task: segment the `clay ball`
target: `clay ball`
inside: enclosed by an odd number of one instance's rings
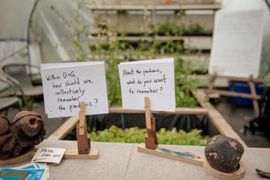
[[[218,135],[213,137],[208,141],[208,142],[205,148],[205,155],[206,159],[210,165],[213,168],[222,172],[228,173],[236,171],[239,167],[239,162],[243,154],[244,150],[243,146],[236,140],[232,138],[222,135]]]

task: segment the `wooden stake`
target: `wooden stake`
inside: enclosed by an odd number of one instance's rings
[[[160,147],[154,150],[146,148],[144,145],[140,145],[142,146],[138,146],[138,151],[141,152],[157,156],[180,161],[187,163],[189,163],[195,165],[202,166],[205,171],[211,175],[216,177],[220,179],[229,179],[231,180],[240,179],[245,176],[245,167],[241,161],[239,165],[240,165],[239,169],[231,173],[225,173],[217,170],[210,166],[206,159],[202,157],[197,156],[188,152],[175,151],[165,148],[160,148]]]
[[[145,139],[145,147],[151,149],[156,149],[158,146],[157,136],[156,135],[155,120],[152,115],[150,108],[150,99],[149,97],[145,97],[144,99],[145,103],[145,117],[147,133],[147,137]]]
[[[76,127],[77,142],[78,148],[78,153],[81,154],[89,154],[91,147],[90,140],[87,135],[87,127],[85,115],[85,104],[84,102],[80,102],[80,109],[79,118],[79,122],[77,122]]]
[[[260,114],[258,113],[260,113],[259,108],[258,102],[256,98],[255,97],[257,96],[256,92],[255,81],[254,83],[253,78],[251,75],[249,82],[248,81],[249,85],[251,94],[253,98],[252,100],[255,116],[255,117],[259,117]]]
[[[210,94],[214,92],[225,96],[232,96],[237,97],[248,98],[252,99],[255,117],[258,117],[259,115],[259,108],[258,101],[261,97],[258,95],[256,93],[255,83],[258,82],[263,82],[258,79],[256,79],[251,76],[249,77],[251,78],[236,77],[232,77],[220,76],[216,74],[212,74],[214,75],[209,75],[209,81],[208,90],[205,91]],[[224,78],[229,80],[247,82],[249,85],[251,93],[250,94],[246,93],[241,93],[232,91],[232,92],[227,91],[223,90],[215,90],[213,86],[213,84],[216,78]]]

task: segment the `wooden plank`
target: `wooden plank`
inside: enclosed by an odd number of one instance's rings
[[[208,75],[194,75],[190,77],[197,79],[199,82],[199,87],[208,87],[209,82]],[[217,79],[214,85],[215,88],[227,88],[228,86],[228,81],[227,81],[223,79]],[[196,61],[193,62],[196,63]],[[211,93],[210,91],[209,93]]]
[[[259,117],[260,115],[259,105],[257,100],[258,99],[254,98],[258,96],[256,92],[256,90],[255,83],[252,81],[247,82],[249,83],[250,90],[251,92],[251,96],[253,97],[252,99],[254,100],[252,100],[255,116],[255,117]]]
[[[208,111],[204,108],[199,107],[189,108],[181,107],[177,107],[175,112],[170,112],[156,111],[152,111],[152,113],[163,114],[173,114],[190,115],[207,115],[208,113]],[[109,112],[112,113],[116,113],[133,114],[143,114],[144,112],[144,110],[138,110],[124,109],[120,107],[116,106],[112,106],[114,107],[110,107]]]
[[[131,41],[129,42],[147,41],[151,41],[155,40],[162,41],[177,41],[181,40],[186,41],[202,41],[207,42],[212,41],[212,37],[210,36],[116,36],[114,37],[110,37],[110,40]],[[94,36],[89,36],[89,40],[96,42],[97,40],[102,41],[102,40],[104,41],[108,39],[108,37],[103,37],[105,38]]]
[[[186,163],[195,164],[193,165],[203,166],[203,168],[205,171],[213,176],[217,177],[221,179],[229,179],[231,180],[238,179],[242,178],[245,174],[245,167],[241,161],[240,163],[240,168],[237,170],[231,173],[225,173],[217,170],[210,166],[206,159],[205,158],[196,156],[192,157],[181,155],[176,155],[177,151],[172,151],[168,149],[163,149],[166,151],[162,151],[162,149],[158,148],[154,150],[146,148],[145,147],[144,145],[141,145],[136,149],[140,152],[147,153],[153,155],[170,159],[175,160],[181,161]],[[180,152],[179,152],[180,154],[182,153]]]
[[[209,90],[204,90],[208,93],[217,93],[224,96],[228,96],[239,97],[253,99],[259,100],[261,97],[262,96],[256,95],[254,95],[245,93],[233,92],[224,90],[220,90],[212,89],[213,90],[207,89]]]
[[[194,91],[193,94],[197,99],[202,107],[206,108],[208,111],[208,115],[212,123],[213,123],[220,133],[229,137],[233,138],[237,140],[245,147],[247,147],[246,143],[241,139],[238,135],[227,122],[217,110],[208,102],[206,92],[205,94],[204,90],[196,90],[198,91]]]
[[[195,4],[177,5],[98,5],[90,4],[89,3],[88,8],[93,11],[108,10],[217,10],[221,8],[221,4],[220,3],[216,3],[214,4]]]
[[[164,24],[172,24],[173,27],[185,27],[186,31],[192,31],[192,27],[195,25],[199,25],[203,28],[203,32],[207,32],[209,33],[213,32],[214,22],[214,13],[196,14],[191,14],[177,15],[172,13],[170,14],[161,14],[157,13],[150,15],[144,15],[142,11],[141,14],[115,14],[105,11],[101,13],[91,13],[91,20],[92,24],[91,33],[97,33],[101,30],[97,26],[98,23],[106,24],[109,30],[113,32],[124,33],[146,33],[153,32],[153,27],[157,28],[162,26]]]
[[[218,73],[217,78],[221,78],[229,80],[238,81],[242,81],[246,82],[249,81],[250,78],[241,77],[229,76],[219,75]],[[260,79],[256,78],[252,78],[252,82],[258,83],[262,83],[263,81]]]
[[[195,49],[206,50],[210,50],[212,47],[212,37],[210,36],[184,36],[183,38],[184,44],[184,48],[187,49]]]
[[[165,55],[166,54],[147,55],[142,54],[141,52],[130,51],[126,50],[128,51],[115,52],[113,55],[115,57],[120,60],[127,60],[127,57],[130,57],[130,54],[132,54],[132,58],[135,59],[141,60],[157,58],[176,57],[177,57],[177,59],[181,58],[181,60],[191,62],[189,63],[194,63],[194,66],[198,65],[203,66],[204,66],[204,63],[206,63],[206,68],[209,63],[209,58],[210,58],[209,54],[194,53],[192,54],[183,54],[169,53]],[[93,52],[88,56],[91,59],[95,60],[106,59],[110,59],[112,55],[109,53],[108,54],[104,53],[100,54]],[[208,81],[208,75],[202,75],[204,76],[203,79],[207,79]]]
[[[221,78],[228,80],[226,81],[232,80],[232,86],[233,88],[236,81],[241,81],[249,84],[250,89],[251,93],[236,92],[233,90],[219,90],[213,89],[213,85],[215,80],[221,77],[214,73],[215,74],[209,75],[209,84],[207,92],[213,92],[221,94],[219,95],[230,96],[239,97],[252,99],[254,111],[255,113],[255,117],[259,117],[259,109],[258,100],[262,97],[256,94],[255,83],[255,79],[251,76],[250,78],[238,77],[234,77],[222,76]],[[262,80],[256,79],[257,82],[259,82]]]
[[[246,173],[246,169],[245,166],[241,160],[239,164],[240,166],[236,171],[229,173],[225,173],[217,170],[212,167],[207,161],[206,159],[204,162],[204,167],[203,167],[205,171],[209,174],[218,178],[218,179],[229,180],[238,180],[244,177]]]
[[[203,54],[201,55],[181,55],[181,56],[183,60],[191,62],[193,66],[200,64],[200,62],[205,62],[205,66],[206,65],[210,62],[209,61],[210,56],[207,54]],[[221,76],[221,78],[218,78],[216,79],[214,85],[213,83],[213,88],[227,88],[228,86],[228,77]],[[203,74],[205,75],[196,75],[191,77],[198,79],[200,83],[199,87],[208,87],[209,81],[209,75],[207,74]],[[230,80],[231,78],[236,81],[242,81],[246,78],[239,78],[229,77]],[[263,81],[257,79],[253,81],[255,81],[258,83]],[[261,96],[257,95],[257,99],[258,98]]]
[[[189,157],[186,157],[171,153],[163,151],[159,148],[158,148],[154,150],[146,148],[144,144],[137,146],[137,150],[140,152],[147,153],[153,155],[155,155],[161,157],[168,158],[174,160],[176,160],[192,164],[196,165],[203,166],[203,162],[201,158],[197,157],[194,157],[193,159]]]
[[[70,131],[74,129],[75,126],[79,119],[79,116],[75,116],[68,119],[55,131],[46,139],[51,140],[59,140],[64,138]],[[204,108],[198,107],[192,108],[178,107],[175,112],[168,112],[156,111],[152,111],[153,113],[168,114],[172,114],[191,115],[207,115],[208,113],[208,111]],[[144,110],[136,110],[124,109],[118,106],[112,106],[114,107],[110,107],[109,112],[111,113],[115,113],[134,114],[143,114],[144,112]]]
[[[136,42],[145,41],[151,42],[155,40],[156,41],[183,41],[184,43],[184,48],[187,49],[195,49],[206,50],[210,50],[212,45],[212,37],[210,36],[155,36],[151,37],[147,36],[119,36],[115,37],[111,37],[110,40],[113,41],[117,40],[120,41]],[[89,39],[91,43],[95,44],[95,43],[104,41],[104,42],[108,41],[108,38],[106,37],[102,38],[97,36],[89,36]]]
[[[94,160],[98,159],[100,155],[100,151],[97,149],[91,149],[91,151],[87,154],[78,154],[78,149],[67,149],[64,155],[64,158],[67,159],[90,159]]]
[[[137,1],[133,0],[92,0],[88,3],[92,4],[101,5],[124,5],[122,4],[129,5],[160,5],[177,4],[192,4],[190,5],[199,4],[211,4],[218,3],[218,1],[214,0],[135,0]]]
[[[74,129],[75,126],[79,119],[79,116],[75,116],[73,117],[72,117],[68,119],[55,131],[46,139],[51,140],[59,140],[64,138],[70,131]]]

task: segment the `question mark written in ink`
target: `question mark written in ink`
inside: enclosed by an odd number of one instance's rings
[[[98,102],[98,98],[94,98],[95,104],[99,103]],[[96,105],[95,107],[97,107]]]
[[[163,90],[163,87],[160,87],[160,93],[161,95],[161,91]]]

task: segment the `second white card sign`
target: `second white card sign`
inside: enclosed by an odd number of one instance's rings
[[[165,58],[163,59],[151,60],[128,62],[118,64],[119,69],[119,73],[121,85],[122,99],[122,105],[124,109],[133,109],[144,110],[144,97],[149,97],[151,102],[151,110],[160,111],[175,111],[176,104],[175,101],[175,94],[174,71],[174,60],[171,58]]]
[[[251,74],[253,77],[257,77],[259,73],[260,60],[261,56],[262,43],[263,33],[264,11],[260,10],[251,10],[249,11],[221,11],[216,14],[215,20],[215,24],[212,49],[211,54],[209,69],[210,74],[216,73],[220,75],[242,77],[250,77]]]
[[[79,104],[80,101],[84,101],[86,105],[86,115],[100,114],[104,114],[108,113],[108,104],[106,83],[105,74],[105,67],[104,62],[78,62],[76,63],[43,64],[41,66],[41,71],[43,87],[44,98],[45,106],[45,111],[49,118],[56,117],[67,117],[71,116],[78,115],[80,109]]]
[[[59,164],[61,161],[65,152],[65,149],[63,148],[57,148],[43,147],[39,147],[32,160],[32,162],[37,163],[48,163]]]

